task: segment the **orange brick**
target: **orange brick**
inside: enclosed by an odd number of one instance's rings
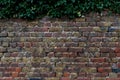
[[[18,77],[18,72],[12,72],[12,77],[15,78],[13,77]]]
[[[94,62],[105,62],[106,61],[105,58],[92,58],[91,61]]]
[[[19,73],[20,71],[21,73],[21,68],[20,67],[16,67],[15,71]]]
[[[68,72],[64,72],[63,75],[65,77],[69,77],[70,75],[70,73]]]

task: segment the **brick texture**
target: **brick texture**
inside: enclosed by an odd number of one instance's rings
[[[32,21],[28,21],[22,20],[24,21],[14,20],[1,20],[0,23],[0,76],[0,80],[120,80],[120,22],[119,20],[120,16],[115,15],[117,16],[99,16],[99,20],[97,15],[96,17],[90,16],[80,18],[70,21],[51,20],[42,22],[40,20]]]

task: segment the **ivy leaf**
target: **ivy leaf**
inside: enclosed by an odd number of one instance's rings
[[[74,0],[70,0],[74,3],[76,1]]]

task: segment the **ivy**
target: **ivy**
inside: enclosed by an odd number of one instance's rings
[[[120,13],[120,1],[118,0],[0,0],[0,18],[16,18],[33,19],[40,18],[47,15],[47,16],[54,17],[58,17],[58,18],[66,16],[69,18],[81,17],[81,16],[86,14],[90,12],[97,12],[101,13],[99,12],[106,10],[104,9],[108,9],[110,12],[119,13]]]

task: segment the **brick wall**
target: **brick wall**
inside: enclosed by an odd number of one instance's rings
[[[81,18],[71,21],[61,21],[57,20],[43,21],[38,20],[34,21],[11,20],[0,20],[0,80],[120,80],[120,16],[86,16],[88,17]]]

